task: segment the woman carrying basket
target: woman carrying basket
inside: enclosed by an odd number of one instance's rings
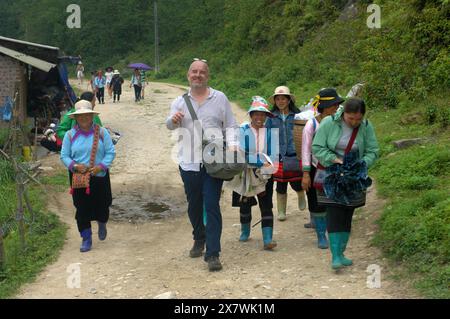
[[[279,130],[279,166],[277,171],[274,175],[274,179],[277,183],[276,189],[277,197],[278,220],[282,221],[286,220],[287,194],[287,187],[289,183],[298,196],[298,206],[300,210],[306,209],[306,202],[304,192],[301,185],[302,176],[301,169],[301,164],[296,155],[293,132],[294,120],[295,114],[300,113],[299,109],[295,105],[295,96],[291,94],[289,88],[285,86],[280,86],[275,89],[275,93],[269,98],[269,102],[273,105],[272,113],[274,117],[267,120],[266,127],[269,129],[275,128]]]
[[[339,106],[344,100],[344,99],[340,97],[334,89],[330,88],[326,89],[322,89],[316,97],[314,103],[314,108],[319,114],[306,122],[305,126],[302,133],[302,160],[303,172],[302,187],[307,194],[308,202],[308,207],[315,226],[318,242],[318,247],[322,249],[328,249],[328,241],[326,235],[326,230],[327,226],[326,219],[326,207],[319,205],[318,206],[316,190],[312,185],[318,164],[318,160],[312,154],[312,143],[314,136],[319,128],[321,121],[329,115],[335,114]]]

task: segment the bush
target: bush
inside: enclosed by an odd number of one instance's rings
[[[448,107],[444,107],[440,110],[438,120],[442,128],[446,128],[449,126],[450,122],[450,110]]]
[[[9,135],[9,130],[4,128],[0,128],[0,148],[4,148],[3,147],[6,142]]]
[[[241,88],[246,89],[255,89],[259,87],[260,86],[260,82],[258,80],[254,79],[247,79],[249,80],[245,80],[240,84]]]
[[[434,124],[436,121],[438,113],[438,108],[435,104],[431,104],[427,106],[426,111],[426,119],[428,124]]]

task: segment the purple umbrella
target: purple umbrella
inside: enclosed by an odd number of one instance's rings
[[[144,70],[149,71],[147,70],[152,70],[152,67],[149,66],[143,63],[132,63],[134,64],[129,64],[128,67],[134,69]]]

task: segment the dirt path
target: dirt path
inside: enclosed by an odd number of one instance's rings
[[[279,245],[273,252],[263,251],[260,226],[253,228],[250,242],[239,243],[239,211],[231,206],[231,192],[226,187],[221,202],[223,216],[222,253],[223,271],[215,273],[208,272],[206,263],[200,258],[194,259],[188,257],[188,252],[191,247],[191,227],[187,219],[185,196],[176,165],[170,158],[174,143],[164,123],[172,100],[183,92],[179,87],[160,83],[152,83],[146,90],[146,99],[139,104],[133,103],[131,90],[125,85],[121,104],[108,103],[97,106],[104,124],[122,133],[123,137],[117,145],[117,156],[111,171],[114,201],[114,207],[107,240],[101,243],[94,237],[93,250],[83,254],[79,252],[80,239],[76,227],[71,199],[67,193],[58,195],[58,201],[51,204],[51,208],[69,225],[68,237],[58,260],[47,267],[34,283],[24,287],[17,298],[152,298],[162,293],[173,292],[177,298],[394,298],[415,297],[412,293],[391,280],[389,268],[381,258],[377,249],[370,247],[369,242],[375,229],[372,223],[381,211],[382,203],[375,198],[374,191],[370,192],[366,209],[357,213],[347,255],[355,260],[355,265],[337,273],[330,270],[330,251],[316,248],[316,237],[314,232],[303,227],[308,214],[297,210],[294,191],[289,191],[288,218],[285,222],[274,221],[274,237]],[[127,212],[145,211],[154,202],[167,204],[172,210],[170,216],[161,215],[161,219],[144,222],[131,218],[127,221]],[[368,276],[367,267],[373,263],[381,266],[381,289],[368,289],[366,282]],[[68,266],[78,263],[81,271],[81,288],[67,288]],[[246,118],[245,112],[235,107],[234,111],[240,121]],[[56,155],[46,160],[54,165],[60,165]],[[259,211],[253,210],[253,221],[259,220]]]

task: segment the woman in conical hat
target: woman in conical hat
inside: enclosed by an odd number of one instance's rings
[[[307,228],[315,228],[318,242],[318,247],[322,249],[328,249],[328,244],[326,233],[327,224],[326,219],[326,207],[318,205],[316,190],[313,186],[313,181],[319,164],[316,158],[312,154],[312,142],[322,120],[329,115],[335,114],[339,106],[344,100],[337,94],[336,90],[329,88],[321,90],[315,98],[313,102],[314,107],[318,115],[314,118],[307,121],[302,133],[302,160],[303,172],[302,187],[306,193],[308,201],[308,207],[312,221],[304,226]]]

